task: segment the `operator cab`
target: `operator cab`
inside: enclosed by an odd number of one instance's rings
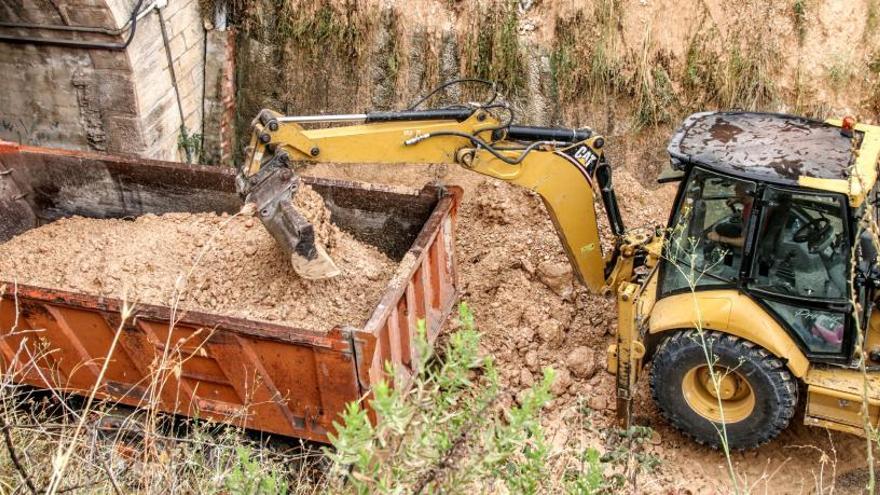
[[[658,298],[690,291],[735,289],[756,301],[786,330],[812,362],[851,364],[854,338],[852,293],[861,301],[873,300],[870,281],[877,259],[871,238],[859,230],[859,218],[877,194],[870,194],[876,180],[876,165],[862,165],[853,150],[858,148],[864,135],[861,131],[788,115],[738,112],[697,113],[686,120],[669,145],[674,173],[682,179],[670,221],[660,275]],[[852,275],[851,259],[854,245],[858,245],[855,286]],[[859,318],[866,326],[868,311]]]

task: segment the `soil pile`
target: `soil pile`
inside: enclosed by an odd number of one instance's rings
[[[0,246],[0,279],[25,284],[127,299],[139,302],[276,322],[313,330],[326,331],[339,324],[363,325],[397,265],[375,247],[361,243],[334,225],[320,195],[307,186],[302,186],[293,203],[315,225],[316,237],[323,242],[343,274],[329,280],[309,281],[299,278],[291,267],[288,259],[258,220],[243,213],[231,216],[211,213],[172,213],[159,216],[147,215],[132,220],[100,220],[76,217],[60,220],[25,233]]]

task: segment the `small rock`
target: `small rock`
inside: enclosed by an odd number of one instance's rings
[[[255,203],[249,202],[242,207],[240,211],[240,215],[248,217],[253,217],[256,213],[257,208]]]
[[[566,358],[566,364],[574,376],[584,379],[592,377],[596,372],[598,367],[596,361],[594,351],[588,347],[582,346],[576,348],[570,352]]]
[[[527,348],[529,344],[533,338],[533,332],[529,328],[525,327],[520,327],[511,334],[511,339],[515,344],[521,348]]]
[[[567,369],[563,368],[556,371],[556,375],[554,381],[551,386],[551,392],[556,396],[560,396],[564,394],[572,382],[571,375]]]
[[[536,351],[530,350],[525,354],[524,358],[524,362],[527,368],[532,371],[536,371],[539,364],[538,355]]]
[[[653,429],[652,434],[650,440],[649,440],[651,444],[656,445],[660,445],[662,440],[661,436],[659,432]]]
[[[592,409],[596,411],[604,411],[607,407],[607,399],[602,395],[597,394],[591,396],[588,400],[588,406]]]
[[[535,273],[535,268],[533,264],[527,259],[521,259],[520,262],[522,269],[530,275],[534,275]]]
[[[244,253],[248,256],[252,256],[256,254],[257,250],[256,246],[253,244],[247,244],[244,249]]]
[[[244,222],[244,226],[247,228],[251,228],[254,226],[254,222],[253,218],[249,218]]]
[[[571,297],[573,293],[573,278],[571,264],[564,262],[559,262],[545,261],[538,265],[537,270],[537,274],[540,281],[560,297],[567,299]]]
[[[534,383],[534,378],[531,372],[527,369],[523,369],[520,374],[520,385],[524,387],[531,387]]]
[[[556,320],[551,318],[551,319],[545,321],[537,328],[537,333],[541,340],[543,342],[553,347],[560,345],[564,339],[565,335],[562,324]]]

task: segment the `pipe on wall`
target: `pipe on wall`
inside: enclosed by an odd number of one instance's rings
[[[58,46],[71,48],[90,49],[125,50],[133,39],[135,34],[138,20],[154,8],[159,8],[159,2],[155,2],[148,8],[141,10],[144,0],[138,0],[127,23],[119,29],[107,29],[94,27],[76,26],[46,25],[23,23],[14,23],[4,22],[0,23],[0,27],[22,29],[41,29],[71,32],[78,32],[97,33],[107,35],[118,35],[122,33],[128,28],[128,35],[125,41],[120,43],[86,41],[57,38],[49,38],[0,34],[0,42],[16,44],[29,44]],[[163,6],[168,2],[162,2]]]

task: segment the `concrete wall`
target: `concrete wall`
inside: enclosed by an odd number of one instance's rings
[[[178,145],[181,121],[157,12],[152,10],[138,22],[133,40],[125,50],[90,49],[29,44],[0,43],[0,70],[5,76],[0,81],[0,138],[36,145],[114,152],[133,153],[152,158],[176,160],[184,157]],[[162,10],[186,126],[191,134],[200,134],[202,130],[202,101],[204,82],[204,30],[197,0],[170,0]],[[29,0],[17,5],[0,1],[0,21],[26,23],[100,27],[114,29],[126,25],[136,0]],[[122,42],[128,33],[115,36],[93,33],[71,33],[38,29],[2,28],[1,34],[105,42]],[[150,6],[151,0],[145,0],[142,8]]]

